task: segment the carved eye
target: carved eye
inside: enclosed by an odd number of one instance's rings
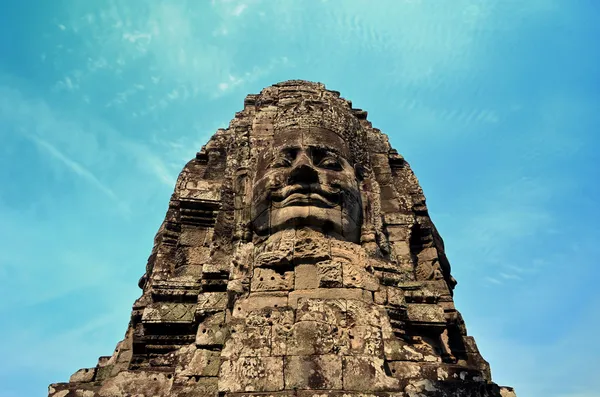
[[[274,168],[291,167],[297,155],[298,149],[296,148],[288,148],[283,150],[275,155],[273,160],[268,168]]]
[[[276,159],[270,164],[269,168],[275,168],[290,167],[292,164],[290,160],[288,158],[284,157],[280,157]]]
[[[318,163],[318,167],[332,170],[336,170],[338,171],[342,170],[342,166],[341,162],[337,156],[332,154],[327,154],[323,156],[323,157]]]

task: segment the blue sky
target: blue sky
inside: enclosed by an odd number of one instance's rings
[[[600,7],[595,0],[493,0],[289,1],[285,0],[193,1],[43,1],[23,0],[4,3],[0,18],[0,275],[2,286],[0,305],[0,397],[45,395],[49,382],[65,381],[76,369],[95,365],[98,355],[109,355],[125,332],[132,303],[141,294],[137,285],[180,169],[219,127],[224,127],[243,106],[243,96],[284,79],[319,80],[368,112],[373,125],[389,135],[392,145],[409,160],[426,193],[431,216],[443,237],[458,285],[454,297],[485,358],[490,362],[495,382],[514,386],[521,397],[590,397],[598,395],[600,300],[598,288],[600,170],[597,153],[600,140]]]

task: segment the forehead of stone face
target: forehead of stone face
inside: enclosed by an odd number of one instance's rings
[[[328,149],[339,154],[348,160],[351,158],[348,144],[336,133],[327,129],[316,127],[308,127],[306,128],[295,128],[276,131],[274,134],[273,149],[276,152],[286,148],[316,147],[321,148]]]

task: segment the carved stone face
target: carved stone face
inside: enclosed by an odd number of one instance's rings
[[[259,154],[256,174],[253,185],[252,217],[254,232],[260,235],[268,235],[284,229],[302,227],[311,227],[352,242],[358,242],[362,217],[362,207],[358,182],[354,167],[349,162],[350,156],[348,146],[340,136],[328,130],[310,127],[276,132],[272,147]]]

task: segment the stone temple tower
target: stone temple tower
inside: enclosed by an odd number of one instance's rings
[[[481,356],[453,302],[454,281],[442,241],[429,216],[422,191],[406,160],[389,145],[387,136],[371,126],[365,111],[353,108],[351,102],[318,83],[295,80],[276,84],[245,98],[243,111],[237,113],[227,129],[220,129],[182,170],[141,280],[142,296],[135,302],[127,332],[111,356],[101,357],[96,367],[78,370],[68,382],[49,385],[50,397],[141,396],[326,397],[427,396],[514,397],[513,389],[493,384],[488,363]]]

